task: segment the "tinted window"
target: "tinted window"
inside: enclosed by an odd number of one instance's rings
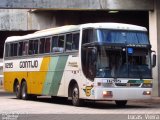
[[[41,38],[40,41],[40,48],[39,53],[44,53],[45,47],[45,38]]]
[[[79,33],[75,33],[74,35],[73,33],[73,41],[72,46],[72,50],[78,50],[79,46]]]
[[[67,34],[66,37],[66,50],[72,50],[72,34]]]
[[[38,40],[30,40],[29,43],[29,55],[36,54],[38,54]]]
[[[29,49],[28,41],[24,41],[23,44],[23,49],[22,47],[23,55],[28,55],[28,47]]]
[[[52,37],[52,47],[51,45],[52,52],[55,52],[53,53],[58,52],[63,52],[64,50],[64,46],[65,36],[63,35],[61,36],[56,36]]]
[[[120,30],[119,31],[115,30],[111,30],[101,29],[99,30],[98,31],[99,40],[100,42],[115,43],[120,43],[135,44],[149,44],[148,36],[147,36],[146,32],[134,31],[126,31],[122,30],[124,31]]]
[[[78,50],[79,46],[79,33],[75,33],[71,34],[67,34],[66,37],[66,51],[71,50],[69,51],[74,50]]]
[[[49,53],[50,51],[50,42],[51,38],[46,38],[45,43],[45,53]]]
[[[6,44],[5,49],[5,57],[9,57],[9,44]]]
[[[19,50],[18,55],[21,56],[22,56],[23,50],[23,42],[19,42],[19,47],[18,47],[19,49],[18,52]]]
[[[10,46],[10,56],[17,56],[18,50],[18,43],[11,43]]]
[[[83,33],[82,38],[82,44],[93,42],[95,41],[95,34],[93,33],[95,33],[93,29],[87,29],[83,30],[83,31],[82,35]]]

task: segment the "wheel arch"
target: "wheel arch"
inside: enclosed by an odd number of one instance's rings
[[[72,95],[72,90],[75,84],[79,85],[78,84],[77,81],[74,79],[72,79],[69,84],[68,87],[68,97],[71,97]],[[79,86],[78,85],[78,87],[79,87]]]

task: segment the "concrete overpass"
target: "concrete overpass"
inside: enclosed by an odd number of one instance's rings
[[[4,41],[7,36],[16,35],[21,35],[29,33],[38,30],[59,26],[70,24],[80,24],[90,22],[118,22],[134,24],[145,26],[149,29],[149,34],[152,45],[152,49],[156,51],[157,55],[157,65],[153,71],[154,80],[153,84],[154,96],[160,96],[160,49],[157,48],[160,46],[160,32],[159,34],[160,28],[160,0],[1,0],[0,5],[0,33],[1,35],[0,46],[2,50]],[[4,51],[0,51],[0,56],[2,57]],[[115,12],[112,11],[117,11]]]

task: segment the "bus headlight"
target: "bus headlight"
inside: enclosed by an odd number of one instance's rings
[[[103,91],[103,97],[112,97],[113,96],[112,91]]]
[[[151,95],[151,91],[145,91],[144,90],[143,95]]]
[[[142,86],[142,88],[152,88],[152,83],[143,83]]]

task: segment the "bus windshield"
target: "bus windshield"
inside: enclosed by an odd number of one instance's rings
[[[98,42],[114,43],[119,43],[134,44],[149,44],[149,42],[148,37],[146,32],[142,31],[133,31],[117,30],[111,30],[103,29],[99,29],[97,30]]]
[[[111,49],[106,46],[99,46],[97,50],[98,55],[97,60],[97,68],[96,77],[101,78],[113,78],[117,77],[122,78],[137,78],[144,79],[151,78],[151,70],[150,55],[149,51],[145,48],[125,48],[115,49]]]

